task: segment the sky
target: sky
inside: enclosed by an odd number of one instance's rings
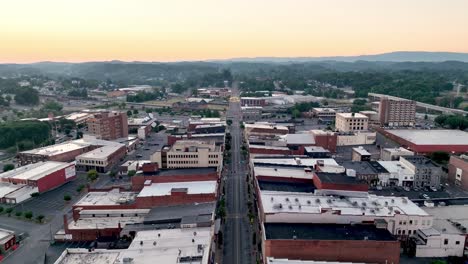
[[[373,54],[395,51],[439,51],[468,52],[468,0],[169,0],[0,0],[0,62],[25,63],[43,61],[63,61],[72,62],[117,60],[130,61],[171,61],[216,59],[246,57],[278,57],[335,56]]]

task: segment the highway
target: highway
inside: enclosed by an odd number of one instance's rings
[[[223,264],[240,264],[253,263],[252,248],[252,231],[247,216],[248,209],[247,206],[247,193],[246,172],[244,168],[246,162],[241,159],[242,131],[240,127],[240,122],[242,118],[240,107],[240,101],[235,99],[239,95],[237,83],[233,83],[232,91],[233,97],[228,108],[227,119],[232,119],[232,124],[230,128],[231,138],[231,163],[228,169],[229,170],[225,185],[226,191],[226,220],[224,228]]]

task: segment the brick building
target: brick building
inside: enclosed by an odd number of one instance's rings
[[[345,173],[331,173],[315,171],[313,180],[316,187],[320,190],[324,189],[325,190],[341,190],[346,191],[367,192],[368,190],[368,185],[365,181],[357,179],[354,175],[348,175]]]
[[[385,264],[398,264],[400,260],[400,242],[385,229],[379,229],[372,225],[354,225],[332,224],[297,224],[272,223],[263,225],[265,232],[262,241],[264,264],[268,257],[281,258],[286,258],[306,260],[339,261],[374,263]],[[361,251],[365,248],[365,252]]]
[[[266,102],[264,98],[250,97],[241,97],[240,102],[242,107],[243,106],[260,106],[262,107],[266,105]]]
[[[379,121],[382,126],[399,127],[414,126],[415,122],[416,108],[416,103],[415,101],[399,98],[393,98],[383,97],[380,99],[379,110]]]
[[[448,168],[449,170],[448,177],[449,181],[462,188],[465,190],[468,190],[468,156],[464,155],[460,155],[462,156],[451,156],[449,162]]]
[[[80,155],[76,157],[76,161],[77,169],[85,171],[94,170],[98,172],[104,173],[110,170],[118,164],[125,156],[127,152],[127,148],[124,144],[116,143],[115,144],[104,146],[91,151]]]
[[[131,178],[132,184],[132,190],[136,191],[140,191],[145,186],[145,182],[158,183],[181,182],[206,181],[218,181],[219,177],[216,168],[201,168],[179,169],[159,169],[153,164],[144,164],[143,167],[143,171],[139,172]],[[153,165],[153,169],[145,171],[145,167],[151,167]]]
[[[8,251],[9,250],[16,245],[16,237],[14,232],[9,230],[4,229],[0,229],[0,243],[1,251],[4,252]],[[3,258],[0,258],[0,262],[2,259]]]
[[[94,117],[87,120],[88,130],[89,134],[93,135],[100,139],[110,140],[127,137],[128,135],[128,122],[126,113],[114,111],[101,111],[93,113]]]

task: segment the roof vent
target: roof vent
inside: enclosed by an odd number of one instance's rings
[[[311,202],[310,200],[309,200],[307,200],[307,204],[309,204],[310,206]]]

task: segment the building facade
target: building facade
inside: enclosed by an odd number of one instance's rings
[[[397,127],[401,127],[414,126],[415,122],[416,106],[416,102],[411,100],[403,99],[390,99],[386,97],[382,97],[380,101],[379,110],[379,118],[380,124],[384,126]]]
[[[180,168],[214,167],[218,169],[222,169],[223,157],[223,151],[221,146],[217,146],[214,142],[209,143],[195,140],[180,140],[175,142],[173,146],[166,146],[160,151],[155,152],[151,157],[151,161],[157,163],[160,168],[167,168],[171,169]]]
[[[425,187],[432,187],[439,188],[441,183],[442,169],[434,163],[429,159],[423,156],[404,156],[400,158],[400,163],[411,170],[414,174],[414,179],[413,186],[418,188]]]
[[[363,131],[368,131],[368,117],[362,114],[356,113],[336,113],[336,117],[335,124],[336,129],[341,132]]]
[[[465,190],[468,190],[468,156],[464,155],[460,155],[462,156],[451,156],[449,162],[448,168],[449,170],[448,177],[449,181],[462,188]]]
[[[90,134],[96,136],[96,138],[107,140],[110,140],[127,137],[128,135],[128,122],[126,113],[119,112],[115,111],[102,111],[94,113],[94,117],[87,120],[88,132]]]

